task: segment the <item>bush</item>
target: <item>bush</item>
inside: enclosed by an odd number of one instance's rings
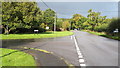
[[[88,26],[83,29],[87,30],[92,30],[92,26]]]
[[[105,23],[106,24],[102,24],[100,25],[95,27],[94,30],[94,31],[101,32],[106,32],[107,31],[108,23],[107,24]]]
[[[42,28],[38,28],[39,32],[41,33],[42,32],[46,32],[46,29]]]
[[[116,29],[118,29],[120,33],[120,18],[118,19],[112,19],[112,20],[108,26],[107,30],[108,28],[107,33],[109,34],[113,34],[113,31]]]

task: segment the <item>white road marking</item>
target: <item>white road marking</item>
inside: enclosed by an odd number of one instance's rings
[[[75,45],[77,52],[79,60],[80,65],[81,67],[85,67],[86,66],[85,61],[83,58],[83,56],[81,52],[76,39],[74,35],[71,37],[73,37],[75,44]]]
[[[81,63],[85,62],[84,59],[79,59],[80,64]]]
[[[84,57],[82,55],[77,57],[81,58],[80,59]]]
[[[77,53],[82,53],[79,51],[77,51]]]
[[[72,41],[72,37],[71,35],[71,39]]]
[[[75,49],[78,51],[80,51],[80,49],[78,48]]]
[[[83,53],[78,53],[79,56],[83,55],[81,54]]]
[[[86,66],[86,64],[80,64],[80,66]]]

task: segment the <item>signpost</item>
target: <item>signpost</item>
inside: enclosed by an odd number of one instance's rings
[[[38,33],[40,31],[38,30],[34,30],[34,33]]]
[[[50,27],[46,27],[47,31],[49,28]]]
[[[117,33],[119,32],[118,29],[116,29],[112,32]]]
[[[119,30],[117,29],[116,29],[113,31],[114,35],[118,35]]]

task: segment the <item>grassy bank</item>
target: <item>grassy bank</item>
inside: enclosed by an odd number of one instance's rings
[[[2,66],[36,66],[34,58],[30,55],[20,51],[10,49],[0,48],[0,51],[2,51],[2,53],[0,53],[0,60],[2,60]]]
[[[3,40],[4,39],[28,39],[41,38],[48,38],[57,37],[61,37],[71,35],[74,33],[67,31],[63,31],[61,32],[54,32],[56,33],[50,32],[46,32],[38,34],[11,34],[7,35],[1,34]]]
[[[92,34],[93,34],[101,36],[106,37],[111,39],[120,40],[120,38],[117,36],[113,36],[105,34],[107,33],[101,32],[96,32],[88,30],[81,30]]]

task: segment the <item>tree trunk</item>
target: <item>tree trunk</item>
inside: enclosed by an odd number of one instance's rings
[[[94,31],[94,29],[95,25],[92,26],[92,31]]]
[[[9,34],[9,30],[7,29],[6,28],[4,34]]]

